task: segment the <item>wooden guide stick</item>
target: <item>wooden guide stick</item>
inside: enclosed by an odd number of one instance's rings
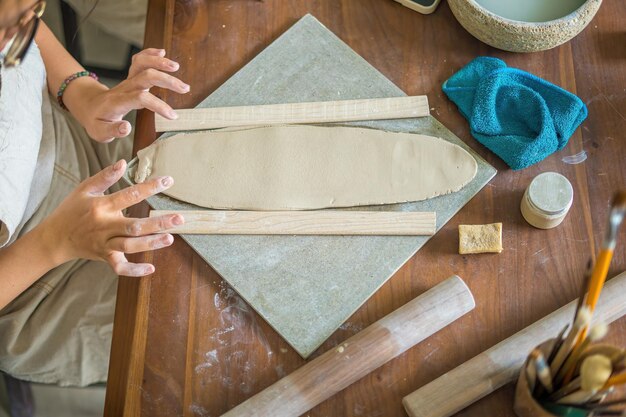
[[[316,123],[396,119],[422,117],[430,115],[427,96],[410,96],[406,97],[380,98],[370,99],[296,103],[210,108],[182,109],[175,110],[179,119],[169,120],[155,113],[155,127],[157,132],[199,130],[233,127],[284,124],[311,124]]]
[[[530,351],[539,344],[555,336],[562,327],[569,322],[576,307],[577,299],[566,305],[475,357],[403,398],[403,404],[410,417],[448,417],[452,415],[515,379]],[[626,291],[626,271],[607,282],[594,315],[594,321],[612,322],[626,314],[626,304],[622,296]]]
[[[282,417],[297,417],[404,352],[473,309],[475,305],[473,297],[469,289],[459,277],[453,276],[379,320],[338,346],[331,349],[224,414],[223,417],[263,416]]]
[[[224,211],[216,210],[180,211],[152,210],[149,217],[171,214],[181,214],[185,219],[185,224],[165,231],[177,234],[224,234],[255,235],[434,235],[436,228],[436,212],[397,212],[320,210],[312,211]]]

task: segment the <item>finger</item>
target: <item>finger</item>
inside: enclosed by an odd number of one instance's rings
[[[121,210],[136,204],[155,194],[162,192],[173,185],[173,181],[172,177],[166,176],[154,178],[143,183],[137,184],[112,194],[108,196],[108,200],[111,204],[114,210]]]
[[[133,56],[131,66],[129,69],[129,78],[133,77],[145,69],[152,68],[168,72],[176,72],[181,67],[178,63],[170,59],[166,58],[163,50],[162,54],[148,53],[143,51]]]
[[[138,277],[152,274],[155,269],[153,265],[148,263],[130,263],[122,252],[113,252],[107,260],[117,275],[132,277]]]
[[[160,249],[169,246],[173,243],[174,239],[171,234],[156,234],[158,235],[153,235],[137,237],[117,237],[109,240],[108,247],[112,250],[124,253],[137,253]]]
[[[80,186],[85,192],[93,194],[101,194],[103,193],[120,179],[124,173],[126,168],[126,161],[122,159],[118,161],[113,165],[106,168],[82,182]]]
[[[178,118],[178,116],[174,110],[167,104],[149,92],[145,91],[138,91],[136,90],[131,92],[118,92],[110,97],[107,103],[109,113],[122,115],[127,113],[132,110],[145,108],[157,113],[166,118],[172,120]]]
[[[96,131],[89,133],[91,137],[98,142],[103,143],[108,143],[117,138],[126,137],[131,132],[132,128],[129,122],[124,120],[111,122],[109,121],[99,120],[96,124]]]
[[[168,119],[173,120],[177,119],[179,117],[174,110],[166,103],[152,94],[145,91],[141,91],[137,97],[138,103],[137,109],[145,108],[154,112]]]
[[[137,54],[144,54],[157,56],[161,56],[161,57],[165,56],[166,52],[164,49],[160,48],[147,48],[142,50]]]
[[[149,68],[144,70],[130,80],[128,80],[135,89],[143,90],[147,90],[154,86],[164,88],[182,94],[189,92],[190,86],[175,77],[153,68]]]
[[[130,218],[125,221],[123,225],[123,229],[119,233],[124,236],[140,236],[149,235],[162,232],[184,224],[184,219],[182,215],[178,214],[169,215],[165,215],[154,217],[138,219],[136,218]]]

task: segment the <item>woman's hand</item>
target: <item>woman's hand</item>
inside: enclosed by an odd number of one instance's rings
[[[162,231],[184,223],[182,215],[168,215],[144,219],[126,218],[121,211],[170,187],[173,183],[172,177],[159,177],[105,196],[105,191],[119,180],[125,171],[127,162],[121,160],[82,182],[61,204],[54,212],[39,225],[43,238],[53,254],[55,265],[78,258],[107,261],[118,275],[133,276],[144,276],[154,272],[154,266],[150,264],[137,264],[128,262],[124,254],[142,252],[166,247],[172,244],[173,236]]]
[[[90,89],[89,94],[84,104],[70,109],[85,128],[90,137],[99,142],[109,142],[117,138],[127,136],[132,130],[129,122],[122,119],[130,110],[146,108],[168,119],[174,119],[178,116],[169,105],[149,92],[150,87],[159,87],[183,94],[189,92],[190,87],[179,79],[166,73],[178,71],[179,64],[165,57],[165,51],[161,49],[146,49],[133,56],[132,62],[127,79],[111,89],[102,88]],[[71,93],[71,85],[67,91]]]

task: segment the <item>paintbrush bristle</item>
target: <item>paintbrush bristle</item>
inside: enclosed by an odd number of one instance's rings
[[[623,191],[616,192],[613,197],[612,203],[612,207],[623,210],[626,210],[626,190],[621,190]]]
[[[574,328],[579,329],[583,327],[586,327],[590,322],[592,317],[592,313],[589,307],[587,306],[582,306],[579,311],[574,324]]]
[[[543,371],[544,369],[548,368],[545,358],[541,352],[538,352],[540,353],[533,358],[534,359],[538,369],[539,370]]]
[[[600,322],[592,327],[590,331],[589,336],[590,341],[595,342],[603,338],[607,335],[609,327],[607,323]]]
[[[610,240],[614,241],[612,243],[614,249],[615,240],[617,234],[617,230],[624,219],[626,215],[626,191],[622,191],[616,193],[613,198],[609,215],[609,227],[607,230],[607,237],[606,235],[607,244]]]
[[[540,356],[543,356],[542,352],[538,349],[536,348],[532,350],[529,355],[530,358],[535,359]]]
[[[613,370],[611,360],[606,356],[597,354],[599,355],[592,355],[584,359],[580,367],[581,385],[582,390],[587,391],[598,391],[605,385]]]
[[[540,352],[534,359],[534,364],[535,362],[537,376],[540,381],[547,391],[551,393],[553,390],[553,386],[552,377],[549,366],[546,363],[544,355]]]

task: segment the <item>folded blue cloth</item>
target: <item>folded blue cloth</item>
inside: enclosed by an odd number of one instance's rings
[[[563,148],[575,130],[587,116],[587,109],[584,103],[575,95],[555,85],[522,70],[507,67],[506,63],[498,58],[480,57],[472,61],[446,81],[442,87],[446,95],[456,104],[463,115],[469,122],[472,135],[480,142],[501,158],[514,170],[522,169],[541,161],[554,152]]]

